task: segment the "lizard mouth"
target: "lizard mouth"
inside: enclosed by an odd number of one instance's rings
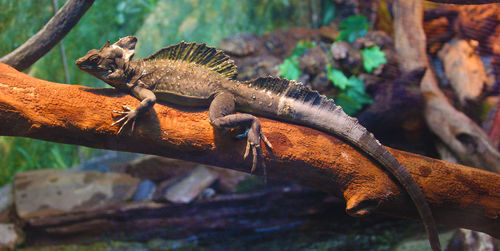
[[[91,73],[96,73],[104,75],[109,75],[110,72],[111,71],[106,69],[95,65],[89,64],[88,64],[84,61],[77,60],[75,63],[78,68],[86,72]]]
[[[111,74],[112,72],[113,71],[109,70],[105,72],[100,76],[103,77],[104,77],[104,78]]]

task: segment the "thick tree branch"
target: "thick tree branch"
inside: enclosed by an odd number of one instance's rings
[[[90,7],[93,4],[94,0],[68,0],[64,5],[49,21],[42,29],[20,46],[13,51],[1,58],[0,57],[0,62],[10,65],[18,70],[22,71],[29,67],[54,47],[77,23],[84,14]]]
[[[408,72],[423,67],[427,67],[427,71],[421,83],[421,90],[426,100],[425,115],[428,124],[430,128],[463,162],[482,169],[500,172],[500,154],[489,140],[485,132],[464,114],[457,110],[450,104],[445,96],[438,87],[437,79],[428,60],[426,50],[426,40],[423,28],[423,3],[419,0],[397,0],[394,4],[395,45],[398,56],[400,59],[400,66],[403,72]]]
[[[433,2],[445,4],[450,4],[469,5],[488,4],[496,3],[500,3],[500,1],[498,0],[429,0],[427,1]]]
[[[33,78],[0,63],[0,135],[20,136],[91,147],[152,154],[182,159],[249,172],[251,163],[242,157],[246,144],[244,140],[234,140],[226,135],[220,135],[208,122],[207,112],[173,108],[164,104],[154,105],[154,111],[147,114],[137,122],[135,133],[117,135],[118,125],[110,127],[115,118],[113,112],[123,105],[134,106],[140,103],[129,95],[123,95],[112,89],[97,89],[49,82]],[[265,151],[265,160],[268,164],[270,177],[290,180],[315,187],[344,198],[347,203],[347,212],[354,216],[364,216],[363,212],[381,213],[398,217],[418,218],[413,204],[409,198],[385,171],[360,152],[337,138],[312,129],[262,118],[263,131],[274,146],[274,152]],[[500,234],[500,175],[396,150],[390,151],[407,167],[426,195],[438,223],[482,231],[499,238]]]

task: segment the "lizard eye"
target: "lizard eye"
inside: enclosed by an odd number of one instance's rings
[[[89,60],[94,63],[98,63],[99,59],[99,56],[95,55],[93,55],[89,57]]]

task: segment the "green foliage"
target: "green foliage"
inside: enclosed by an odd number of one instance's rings
[[[348,78],[341,70],[333,68],[329,64],[326,69],[327,78],[341,91],[335,98],[336,103],[342,107],[346,113],[352,116],[354,115],[362,109],[363,105],[372,103],[372,100],[366,92],[365,88],[361,79],[351,76]],[[280,76],[290,79],[298,80],[302,74],[300,69],[298,60],[303,53],[308,49],[316,46],[315,42],[306,42],[300,41],[290,56],[284,59],[283,63],[279,65]],[[379,58],[375,58],[368,63],[374,64],[380,62],[380,54],[376,51],[370,51],[367,55],[374,57],[379,57]],[[381,51],[383,59],[385,59],[385,55]]]
[[[285,78],[292,80],[298,80],[302,73],[299,68],[299,64],[298,60],[290,58],[285,58],[287,59],[284,59],[283,63],[278,66],[280,71],[280,75]]]
[[[80,157],[89,158],[100,150],[97,150],[84,147],[78,147],[70,145],[58,144],[44,141],[18,137],[0,137],[0,163],[2,163],[0,170],[0,186],[11,181],[15,173],[22,171],[45,168],[55,168],[59,169],[74,166],[80,162]]]
[[[387,63],[386,56],[384,52],[377,46],[373,46],[371,47],[362,49],[361,51],[363,60],[363,66],[365,70],[369,73],[370,73],[381,65]]]
[[[142,39],[137,48],[137,56],[142,57],[147,56],[165,45],[176,43],[182,40],[203,42],[215,47],[223,39],[233,34],[244,32],[259,34],[281,28],[285,29],[291,27],[311,27],[314,19],[310,16],[318,14],[310,12],[312,4],[316,4],[319,0],[310,1],[294,0],[242,0],[238,1],[218,0],[203,1],[197,0],[186,0],[182,1],[160,1],[141,28],[135,34]],[[321,12],[317,20],[322,20]]]
[[[62,40],[65,46],[70,76],[72,83],[97,87],[104,87],[104,83],[76,68],[73,63],[78,58],[85,54],[89,49],[101,47],[108,39],[114,40],[127,35],[133,34],[139,29],[146,17],[154,8],[158,0],[108,0],[104,1],[96,1],[69,34]],[[0,185],[11,181],[14,174],[21,171],[44,168],[67,168],[80,163],[80,157],[96,155],[99,151],[88,148],[16,137],[0,137]],[[0,18],[0,56],[4,55],[19,46],[38,31],[54,14],[51,1],[22,1],[0,0],[0,7],[2,11]],[[64,82],[64,72],[59,48],[55,47],[29,69],[29,74],[38,78],[58,82]],[[61,7],[64,1],[59,1]]]
[[[307,49],[311,48],[316,47],[316,43],[313,41],[299,41],[296,46],[292,52],[292,55],[291,53],[290,58],[293,58],[298,59]]]
[[[324,26],[329,25],[332,20],[336,17],[337,13],[336,7],[333,1],[322,1],[322,7],[321,5],[322,11],[322,17],[323,15],[322,21],[322,25]]]
[[[333,84],[335,86],[344,91],[349,84],[349,80],[341,70],[335,69],[330,66],[328,67],[327,68],[327,77]]]
[[[298,80],[302,73],[299,67],[299,62],[298,60],[303,53],[308,49],[316,46],[316,42],[304,41],[300,41],[296,46],[292,52],[290,56],[284,59],[283,63],[278,66],[280,71],[280,76],[292,80]]]
[[[297,0],[271,0],[241,1],[235,4],[231,1],[222,0],[204,1],[195,0],[175,1],[145,0],[107,0],[96,1],[79,22],[63,40],[65,47],[71,83],[95,87],[107,86],[103,82],[77,69],[72,63],[90,49],[99,48],[108,40],[115,41],[121,37],[136,34],[140,39],[136,57],[146,56],[161,47],[182,40],[204,42],[214,45],[228,35],[243,31],[260,34],[280,27],[307,26],[310,22],[310,2]],[[80,162],[81,153],[95,154],[99,151],[80,147],[22,138],[0,137],[0,180],[2,184],[9,181],[14,172],[42,168],[62,168],[72,166]],[[55,14],[50,1],[22,1],[0,0],[1,13],[0,18],[0,57],[16,48],[37,32]],[[34,77],[56,82],[65,82],[60,50],[57,46],[26,71]],[[328,1],[322,1],[322,12],[319,18],[324,23],[330,22],[336,15],[335,5]],[[293,54],[300,56],[306,48],[299,46]],[[298,70],[298,64],[293,63],[291,70]],[[59,8],[64,1],[59,0]]]
[[[372,103],[371,97],[367,94],[362,80],[353,76],[347,78],[343,72],[328,65],[327,70],[327,76],[329,80],[333,83],[333,85],[340,89],[341,91],[335,98],[336,104],[340,105],[343,109],[348,115],[353,116],[362,109],[363,105]]]
[[[364,15],[354,15],[346,18],[341,21],[339,25],[340,28],[338,40],[346,41],[352,44],[357,38],[365,36],[369,27],[369,23]]]

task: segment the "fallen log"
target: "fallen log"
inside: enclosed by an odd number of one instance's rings
[[[81,145],[98,148],[151,154],[181,159],[249,172],[251,163],[242,159],[246,143],[244,140],[236,140],[213,129],[209,123],[207,111],[175,107],[165,104],[156,104],[153,110],[137,121],[135,131],[117,134],[119,125],[111,126],[116,117],[114,111],[123,105],[134,106],[140,102],[134,98],[113,89],[102,89],[49,82],[31,77],[4,64],[0,64],[0,135],[27,137],[63,143]],[[265,160],[269,166],[268,177],[290,180],[317,188],[346,199],[346,212],[352,216],[364,216],[374,212],[399,217],[418,218],[415,208],[408,196],[388,173],[356,149],[333,136],[305,127],[261,118],[263,131],[274,146],[274,151],[264,150]],[[407,167],[415,180],[422,188],[438,223],[450,226],[468,228],[484,232],[500,239],[500,175],[494,173],[396,150],[389,150]]]

